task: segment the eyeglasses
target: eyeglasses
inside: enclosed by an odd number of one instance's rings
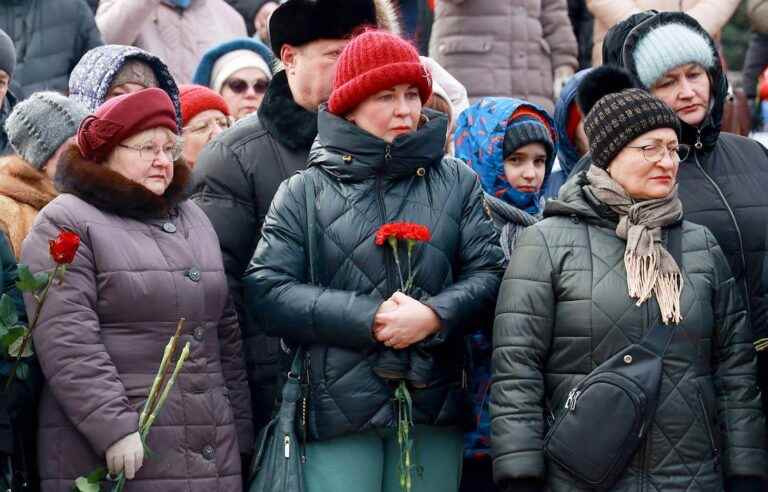
[[[269,83],[269,81],[265,79],[258,79],[255,81],[251,82],[238,78],[230,78],[225,81],[225,85],[236,94],[240,94],[246,92],[249,86],[251,86],[256,94],[261,94],[265,93]]]
[[[138,152],[141,160],[145,162],[152,162],[162,153],[172,162],[176,161],[181,156],[183,149],[183,142],[181,139],[177,139],[175,143],[167,144],[161,147],[154,144],[145,144],[137,147],[120,144],[118,146]]]
[[[690,146],[683,144],[678,145],[673,145],[668,147],[661,145],[633,146],[628,146],[628,148],[638,149],[641,150],[643,157],[650,163],[656,163],[662,160],[667,153],[669,153],[671,159],[675,162],[683,161],[688,157],[690,150]]]
[[[182,128],[183,132],[187,132],[201,135],[204,134],[209,134],[214,131],[214,126],[218,126],[222,130],[229,129],[232,123],[232,119],[223,115],[222,117],[212,117],[205,121],[193,126],[189,126]]]

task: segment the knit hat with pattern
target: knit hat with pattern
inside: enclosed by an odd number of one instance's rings
[[[75,135],[81,122],[88,114],[87,110],[78,103],[67,97],[55,92],[42,91],[34,93],[27,99],[17,104],[7,119],[5,127],[10,143],[17,154],[37,169],[40,170],[66,140]]]
[[[650,131],[661,128],[670,128],[680,135],[680,123],[676,115],[667,105],[644,90],[633,87],[631,76],[625,71],[609,66],[604,66],[594,70],[584,78],[579,88],[577,101],[584,115],[584,129],[589,141],[590,152],[593,164],[605,170],[617,155],[634,139]]]
[[[418,88],[422,104],[426,103],[432,93],[432,81],[430,73],[421,63],[417,50],[405,40],[384,31],[368,30],[351,40],[340,55],[337,66],[328,108],[332,114],[343,115],[354,109],[367,98],[380,91],[402,84],[413,84]]]

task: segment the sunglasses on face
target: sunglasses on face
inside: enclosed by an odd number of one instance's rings
[[[230,78],[225,81],[224,85],[237,94],[241,94],[247,91],[248,87],[251,86],[256,94],[262,94],[266,91],[269,81],[265,79],[258,79],[255,81],[251,82],[238,78]]]

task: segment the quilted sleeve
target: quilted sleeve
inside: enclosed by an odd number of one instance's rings
[[[436,295],[422,301],[436,312],[442,323],[442,329],[428,340],[427,346],[438,344],[456,335],[463,335],[468,328],[483,323],[477,317],[489,319],[496,301],[500,279],[503,272],[504,255],[499,245],[497,233],[483,208],[482,190],[476,175],[463,163],[459,162],[460,185],[463,198],[463,210],[459,233],[460,240],[455,267],[455,282]]]
[[[22,247],[21,261],[34,273],[53,270],[54,265],[49,253],[48,241],[56,237],[61,229],[66,229],[77,233],[82,239],[73,263],[68,266],[64,281],[50,289],[33,336],[34,346],[48,386],[67,417],[88,441],[98,456],[103,456],[110,445],[138,429],[138,415],[131,407],[116,368],[102,341],[100,321],[95,310],[97,302],[96,260],[90,246],[87,232],[75,219],[76,211],[71,211],[58,201],[53,201],[42,210]],[[32,318],[38,304],[32,295],[25,294],[27,312]]]
[[[551,49],[552,69],[562,66],[569,66],[574,69],[578,68],[578,47],[574,33],[568,14],[568,5],[566,0],[543,0],[542,5],[541,22],[543,31],[543,35]]]
[[[708,249],[714,262],[715,276],[715,286],[713,311],[715,316],[716,339],[714,345],[713,360],[719,422],[724,435],[723,458],[724,473],[728,476],[759,476],[768,477],[768,453],[766,449],[766,424],[756,377],[756,352],[752,344],[752,337],[746,310],[725,257],[712,234],[707,230]]]
[[[308,283],[309,275],[305,246],[306,210],[303,179],[310,179],[305,171],[282,183],[273,200],[263,226],[261,238],[244,278],[246,307],[269,335],[281,337],[293,343],[306,344],[317,343],[355,349],[366,349],[376,345],[372,332],[374,316],[382,301],[371,296],[359,294],[355,292],[330,289]]]
[[[493,329],[492,378],[490,402],[492,454],[495,483],[522,478],[544,478],[546,469],[543,448],[543,436],[544,430],[543,413],[545,392],[544,367],[552,336],[555,307],[553,284],[553,263],[544,235],[535,224],[525,230],[511,256],[509,265],[501,285]]]

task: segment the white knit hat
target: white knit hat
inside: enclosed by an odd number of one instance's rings
[[[245,68],[256,68],[264,72],[268,80],[271,80],[272,74],[269,66],[265,60],[258,54],[252,50],[244,49],[239,49],[227,53],[218,58],[214,64],[211,73],[211,88],[219,94],[225,81],[236,72]]]
[[[689,26],[678,23],[668,23],[651,30],[639,40],[633,54],[635,68],[639,81],[646,87],[650,87],[668,71],[682,65],[693,63],[701,65],[706,69],[712,68],[716,60],[716,55],[707,39],[700,33]]]

